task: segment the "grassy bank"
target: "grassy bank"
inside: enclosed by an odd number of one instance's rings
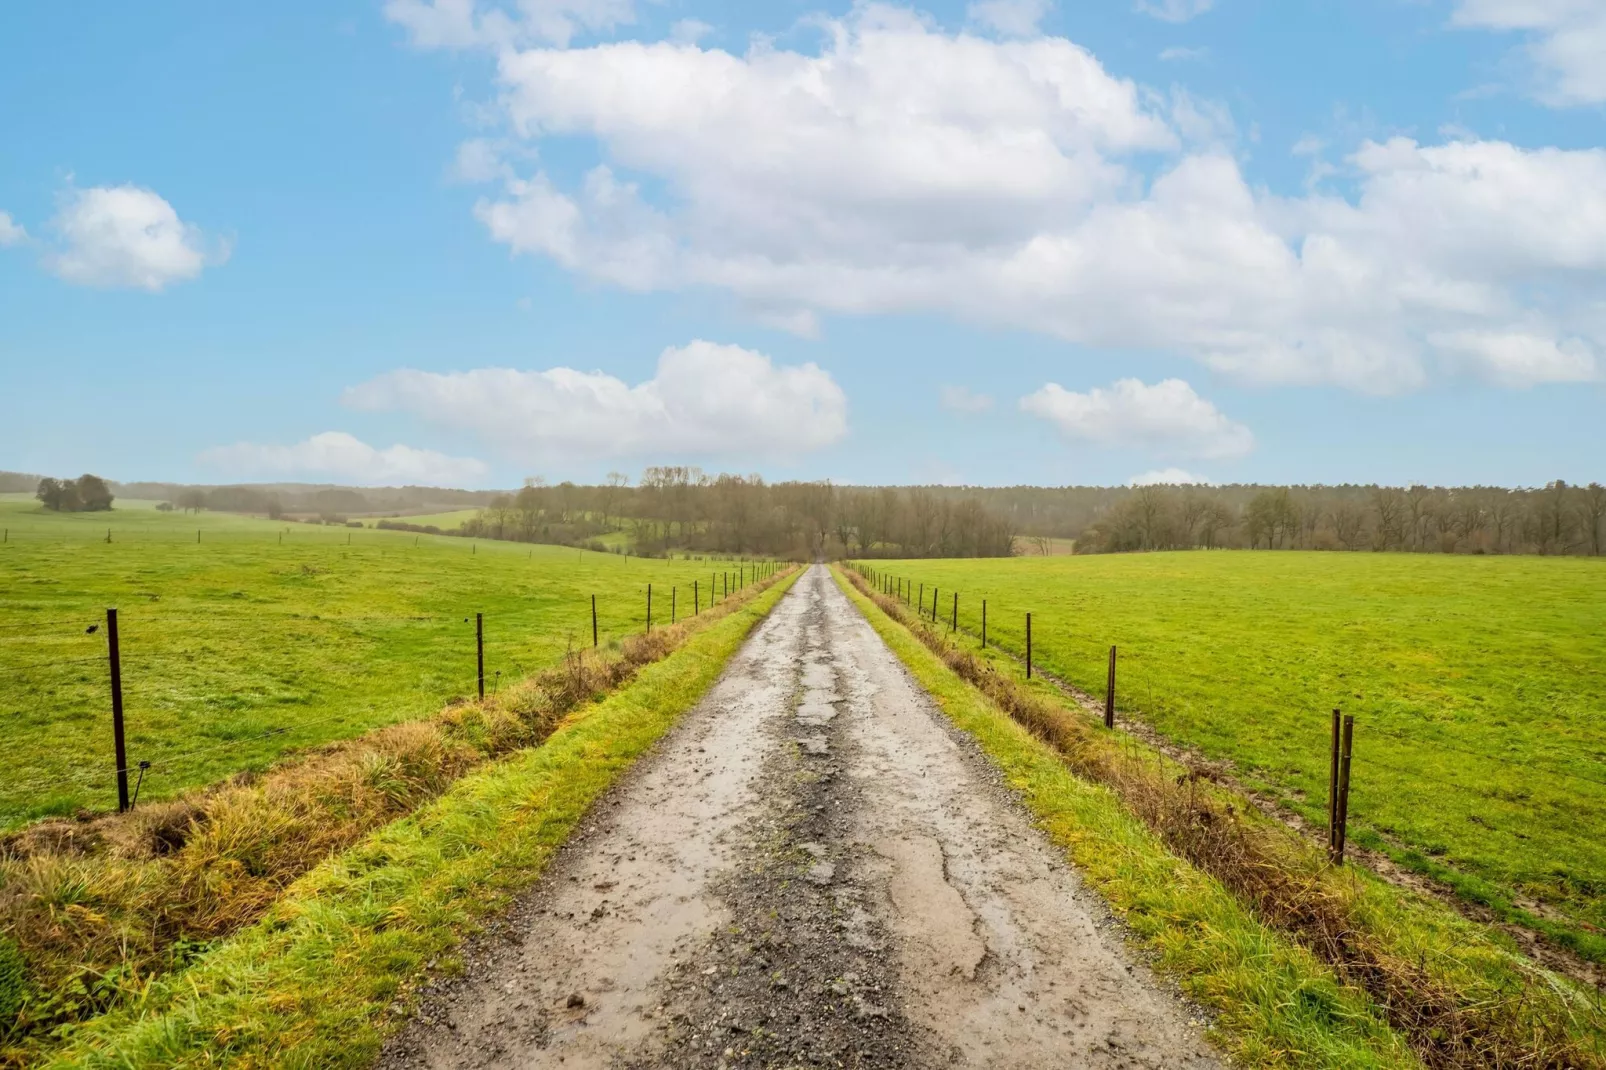
[[[1606,563],[1596,559],[1272,552],[1193,552],[977,561],[875,562],[878,569],[906,580],[914,599],[937,592],[939,616],[947,623],[958,592],[960,631],[978,636],[982,601],[988,601],[988,639],[1017,657],[1024,652],[1024,616],[1032,612],[1034,662],[1077,687],[1102,698],[1109,647],[1119,647],[1118,708],[1211,760],[1231,761],[1237,778],[1317,825],[1324,824],[1329,710],[1339,708],[1358,719],[1350,837],[1599,963],[1606,958],[1606,761]]]
[[[71,1032],[50,1065],[128,1067],[230,1062],[242,1065],[361,1066],[370,1063],[387,1029],[403,1014],[411,987],[433,963],[448,958],[476,923],[533,881],[594,800],[702,696],[751,629],[796,580],[792,574],[720,620],[698,630],[671,657],[643,668],[627,687],[568,716],[544,744],[472,771],[417,813],[386,826],[294,883],[257,923],[208,949],[184,971],[154,980],[127,1004]]]
[[[567,650],[592,645],[591,598],[595,596],[603,645],[643,631],[650,583],[656,623],[691,614],[695,599],[706,612],[715,565],[637,559],[568,549],[273,522],[225,514],[175,515],[125,502],[109,514],[52,514],[15,497],[0,503],[0,639],[0,744],[7,756],[7,775],[0,783],[0,830],[41,817],[108,808],[116,803],[104,610],[119,607],[129,761],[151,761],[139,794],[142,801],[158,800],[242,770],[261,770],[286,753],[430,714],[447,701],[476,693],[475,613],[484,613],[487,686],[491,690],[560,662]]]
[[[877,600],[838,577],[873,625],[958,726],[975,735],[1049,833],[1186,992],[1216,1013],[1216,1038],[1246,1064],[1260,1066],[1606,1066],[1600,1009],[1594,998],[1519,957],[1501,934],[1474,926],[1435,903],[1415,899],[1353,867],[1334,871],[1306,844],[1231,795],[1135,744],[1097,729],[1048,686],[1024,686],[973,653],[956,649],[888,599]]]

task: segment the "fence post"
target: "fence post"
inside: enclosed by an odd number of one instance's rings
[[[933,594],[932,615],[931,619],[934,624],[938,622],[938,590],[934,585]]]
[[[1113,729],[1115,720],[1116,673],[1117,657],[1117,647],[1113,644],[1110,649],[1109,658],[1104,717],[1105,727]]]
[[[673,626],[677,621],[677,596],[678,588],[672,585],[672,599],[671,603],[672,619],[671,621]]]
[[[917,612],[917,616],[923,616],[924,610],[924,601],[923,597],[924,589],[924,584],[921,582],[918,593],[919,597],[919,608]]]
[[[1347,816],[1353,739],[1354,715],[1345,715],[1343,727],[1342,750],[1340,762],[1338,801],[1338,818],[1335,851],[1335,863],[1343,865],[1347,834]]]
[[[477,679],[479,699],[483,701],[485,692],[484,679],[483,630],[483,614],[477,611],[476,616]]]
[[[987,642],[986,634],[987,632],[987,602],[984,598],[982,602],[981,621],[981,647],[985,649]]]
[[[650,633],[652,622],[652,585],[649,581],[647,585],[646,600],[646,631]]]
[[[1028,612],[1026,616],[1025,638],[1026,664],[1026,679],[1030,680],[1032,676],[1032,614]]]
[[[594,649],[598,647],[599,640],[596,601],[596,597],[594,593],[591,597],[591,618],[593,633],[593,643]]]
[[[1337,812],[1342,718],[1340,710],[1334,708],[1331,719],[1330,763],[1327,805],[1328,829],[1328,852],[1331,859],[1336,848],[1337,836]]]
[[[694,580],[694,616],[700,614],[700,600],[699,581]]]
[[[957,614],[959,597],[956,591],[953,596],[952,616],[951,625],[951,632],[957,635]]]
[[[119,813],[129,810],[129,796],[124,725],[124,713],[120,661],[120,651],[117,609],[108,607],[106,614],[109,650],[109,663],[112,704],[115,760]]]

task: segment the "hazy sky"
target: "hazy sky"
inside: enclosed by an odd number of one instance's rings
[[[1120,483],[1155,472],[1221,481],[1507,483],[1606,477],[1606,0],[986,0],[920,4],[570,0],[89,4],[15,0],[0,17],[0,469],[213,482],[278,479],[511,486],[527,475],[585,480],[655,462],[853,482]]]

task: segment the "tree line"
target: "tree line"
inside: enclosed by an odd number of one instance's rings
[[[1388,486],[1189,487],[1159,486],[1135,488],[1101,510],[1078,534],[1076,550],[1087,553],[1205,548],[1290,549],[1459,553],[1600,555],[1606,536],[1606,488],[1595,482],[1583,487],[1558,480],[1539,488]]]
[[[94,512],[111,510],[114,496],[106,481],[92,474],[84,474],[75,480],[46,477],[39,480],[34,494],[47,510],[62,512]]]
[[[861,557],[961,557],[1006,556],[1013,552],[1014,534],[1007,522],[985,509],[975,498],[934,493],[928,488],[839,488],[827,482],[768,482],[760,475],[706,474],[693,466],[649,466],[635,485],[623,473],[611,473],[604,484],[589,486],[532,479],[516,493],[500,495],[464,526],[463,533],[482,537],[611,548],[603,536],[622,531],[636,553],[703,552],[765,555],[803,559],[849,553]]]

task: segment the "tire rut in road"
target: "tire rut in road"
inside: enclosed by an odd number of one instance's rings
[[[773,751],[762,772],[765,800],[744,837],[752,849],[716,887],[728,921],[710,940],[678,964],[667,981],[663,1009],[673,1024],[661,1054],[631,1062],[631,1067],[896,1067],[929,1065],[922,1054],[928,1046],[904,1018],[896,993],[896,969],[884,925],[866,908],[869,894],[861,878],[867,854],[851,837],[863,794],[850,771],[858,765],[821,592],[822,574],[807,577],[809,608],[798,665],[799,687],[793,716],[770,723]]]

